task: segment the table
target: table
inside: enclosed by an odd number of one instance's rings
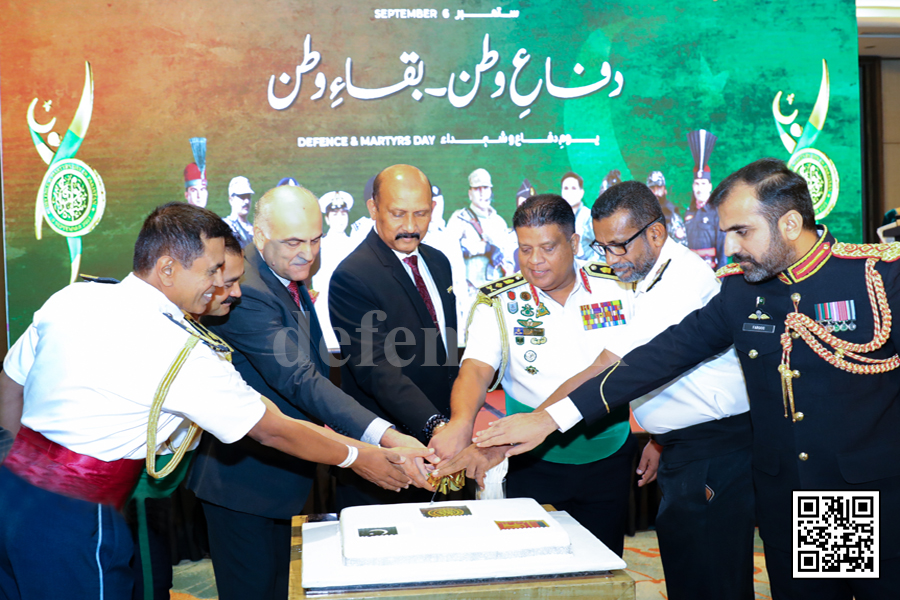
[[[406,599],[429,600],[470,600],[474,598],[489,600],[506,600],[511,597],[521,600],[559,598],[593,600],[635,600],[634,580],[624,571],[616,570],[607,575],[599,576],[567,578],[553,578],[541,580],[525,580],[516,583],[506,582],[487,585],[463,585],[447,587],[382,591],[368,591],[345,594],[320,595],[315,597],[331,600]],[[307,596],[301,585],[302,535],[302,525],[308,520],[304,514],[293,518],[289,590],[289,600],[305,600]]]

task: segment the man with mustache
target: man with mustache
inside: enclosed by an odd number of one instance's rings
[[[900,585],[900,516],[895,509],[900,503],[900,464],[892,459],[900,449],[900,378],[897,334],[891,328],[891,314],[900,309],[900,269],[898,245],[862,245],[838,243],[823,225],[817,227],[807,182],[778,159],[761,159],[728,176],[714,191],[709,202],[718,210],[719,226],[726,236],[725,251],[736,261],[721,271],[723,289],[710,302],[567,395],[577,409],[576,418],[594,423],[609,411],[664,384],[734,344],[745,376],[753,430],[753,472],[759,531],[765,545],[766,564],[774,600],[895,599]],[[792,508],[816,514],[794,498],[794,492],[848,491],[860,498],[879,492],[881,510],[876,523],[880,540],[879,559],[864,570],[878,569],[878,578],[853,578],[852,573],[836,571],[833,578],[794,578],[793,569],[795,525]],[[510,429],[507,423],[479,437],[479,444],[521,443],[524,451],[549,432],[568,425],[545,411],[534,427]],[[823,530],[818,542],[828,548],[831,539],[853,541],[855,520],[864,517],[862,506],[848,500],[853,507],[850,524]],[[853,554],[832,553],[838,567],[850,567]],[[854,549],[862,560],[867,554],[864,535]],[[807,550],[815,540],[816,532],[805,531]]]
[[[451,422],[437,432],[428,445],[449,463],[439,463],[438,474],[447,476],[462,468],[481,485],[484,468],[497,457],[470,445],[476,417],[496,376],[506,395],[506,414],[530,413],[567,378],[588,366],[610,341],[631,327],[629,295],[610,268],[602,264],[577,262],[575,257],[580,248],[575,217],[570,205],[558,194],[533,195],[516,210],[513,218],[522,273],[482,286],[469,320],[468,343],[451,397]],[[528,497],[566,511],[621,557],[626,526],[631,468],[637,444],[631,432],[627,407],[622,407],[615,416],[593,427],[577,427],[554,437],[535,451],[510,461],[506,492],[509,497]]]
[[[753,599],[753,543],[755,520],[751,465],[752,433],[746,387],[734,347],[705,361],[679,379],[630,403],[636,420],[662,447],[657,478],[663,495],[655,521],[670,600],[713,598]],[[668,236],[665,216],[655,194],[641,182],[627,181],[610,187],[597,199],[591,211],[596,251],[605,255],[607,263],[632,290],[634,309],[632,327],[621,338],[610,343],[598,359],[607,366],[710,301],[719,291],[719,282],[704,260]]]
[[[239,302],[241,295],[240,281],[244,273],[244,258],[242,249],[236,237],[225,237],[225,262],[223,268],[223,286],[215,288],[211,300],[202,314],[194,315],[198,319],[203,316],[220,317],[227,315],[237,301]]]
[[[450,262],[442,252],[428,245],[434,202],[429,179],[416,167],[401,164],[388,167],[378,174],[373,183],[373,195],[366,203],[375,225],[364,240],[335,270],[331,280],[328,307],[342,353],[341,386],[344,391],[374,413],[397,424],[401,430],[427,443],[433,433],[449,420],[451,388],[458,372],[457,321]],[[338,472],[337,500],[339,508],[353,505],[405,501],[428,501],[432,494],[411,489],[398,495],[384,492],[358,477],[345,478]]]
[[[322,218],[316,197],[304,187],[285,185],[270,190],[256,203],[253,243],[245,248],[245,273],[241,285],[242,301],[226,317],[204,319],[205,324],[234,348],[233,363],[249,385],[277,404],[286,415],[301,419],[317,418],[347,436],[384,446],[422,446],[415,439],[399,433],[391,424],[366,409],[335,387],[328,379],[330,358],[304,282],[318,253],[322,232]],[[315,477],[316,464],[276,455],[248,437],[226,446],[204,435],[188,483],[202,502],[209,527],[210,548],[220,598],[286,598],[290,555],[291,516],[301,513]],[[409,482],[427,488],[420,460],[403,463]]]

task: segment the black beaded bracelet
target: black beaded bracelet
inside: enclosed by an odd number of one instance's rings
[[[448,423],[449,419],[441,414],[439,413],[430,417],[426,422],[423,428],[424,439],[430,440],[433,435],[435,430],[441,425]]]

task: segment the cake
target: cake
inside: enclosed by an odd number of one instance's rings
[[[399,504],[349,507],[341,511],[340,528],[343,563],[349,566],[362,566],[501,559],[531,556],[572,554],[572,548],[568,532],[532,498],[513,499]]]

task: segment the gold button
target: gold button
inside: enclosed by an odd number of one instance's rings
[[[758,356],[758,351],[754,349],[751,349],[748,353],[749,358],[754,359]]]
[[[801,300],[801,296],[799,293],[795,293],[791,295],[791,300],[794,302],[799,302],[800,298]]]
[[[800,376],[800,372],[797,370],[793,370],[792,373],[793,378],[799,378]]]
[[[801,422],[804,418],[804,414],[801,412],[797,412],[795,415],[795,420],[799,422],[800,420]]]
[[[799,459],[802,461],[806,461],[808,458],[808,454],[804,452],[801,452],[799,455]]]
[[[793,339],[797,339],[801,336],[800,335],[798,332],[794,331],[791,332],[791,336]]]

